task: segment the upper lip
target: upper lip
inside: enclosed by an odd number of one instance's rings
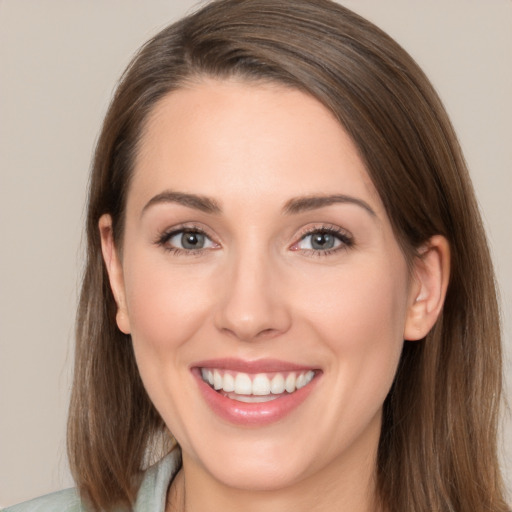
[[[314,366],[293,363],[276,359],[260,359],[251,361],[234,358],[221,358],[217,359],[204,360],[193,364],[192,367],[201,368],[207,368],[223,370],[229,370],[237,372],[250,373],[281,372],[292,371],[300,371],[315,370]]]

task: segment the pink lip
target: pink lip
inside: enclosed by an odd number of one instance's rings
[[[194,363],[193,367],[200,368],[207,368],[229,370],[236,372],[253,373],[262,373],[300,371],[314,370],[316,368],[309,366],[299,365],[275,359],[263,359],[251,361],[247,361],[233,358],[222,358],[202,361]]]
[[[200,392],[208,405],[216,415],[233,424],[254,427],[269,425],[282,419],[300,406],[315,388],[322,372],[317,372],[315,378],[307,385],[291,394],[284,394],[278,398],[267,402],[253,403],[246,403],[231,399],[216,391],[202,380],[200,373],[200,368],[214,368],[249,373],[262,373],[313,370],[314,368],[270,359],[254,361],[244,361],[236,359],[218,359],[199,362],[193,366],[191,370],[198,384]]]

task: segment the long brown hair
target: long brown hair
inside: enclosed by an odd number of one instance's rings
[[[385,508],[395,511],[506,511],[496,451],[496,429],[502,380],[499,318],[493,272],[482,224],[464,159],[450,121],[434,89],[412,58],[392,39],[372,24],[330,0],[217,0],[159,33],[140,50],[123,76],[107,114],[97,146],[91,176],[87,220],[87,260],[78,314],[75,371],[68,426],[68,452],[73,473],[80,492],[94,507],[108,510],[115,504],[132,502],[137,489],[137,478],[165,425],[145,392],[137,370],[130,338],[117,329],[115,319],[116,308],[101,255],[98,220],[106,212],[112,216],[115,243],[122,247],[123,217],[134,159],[147,116],[161,98],[195,78],[205,76],[274,81],[305,91],[329,108],[351,136],[382,199],[397,238],[407,258],[413,259],[417,248],[435,234],[445,235],[451,247],[451,276],[443,312],[432,331],[420,342],[406,342],[395,381],[385,402],[377,471],[379,496]]]

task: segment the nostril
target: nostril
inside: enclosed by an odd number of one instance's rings
[[[260,330],[253,330],[247,329],[245,332],[244,329],[233,329],[225,327],[220,330],[224,333],[228,335],[236,338],[242,341],[254,341],[271,339],[277,336],[282,332],[280,330],[272,328],[267,328]]]
[[[277,329],[267,328],[268,329],[264,329],[257,334],[257,337],[260,338],[270,338],[275,336],[279,334],[279,332]]]

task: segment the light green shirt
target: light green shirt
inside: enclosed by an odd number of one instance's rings
[[[179,469],[180,460],[178,450],[172,452],[157,463],[146,470],[134,505],[133,512],[165,512],[167,490],[171,481]],[[88,512],[74,488],[57,492],[7,508],[0,512]]]

